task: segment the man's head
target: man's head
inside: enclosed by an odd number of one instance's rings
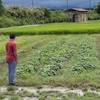
[[[14,34],[10,34],[10,39],[15,39],[16,35]]]

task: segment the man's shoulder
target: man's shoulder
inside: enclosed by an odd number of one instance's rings
[[[12,45],[16,45],[17,44],[13,41],[12,40]]]
[[[8,44],[16,45],[17,44],[13,41],[10,40],[5,43]]]

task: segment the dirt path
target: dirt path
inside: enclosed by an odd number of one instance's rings
[[[3,30],[13,28],[20,28],[30,26],[40,26],[38,25],[24,25],[22,26],[18,26],[5,28],[0,28],[0,30]]]
[[[57,91],[63,94],[69,93],[69,92],[73,93],[77,93],[79,96],[83,96],[84,94],[84,92],[82,90],[78,89],[74,89],[72,90],[66,87],[52,87],[54,86],[50,87],[52,86],[43,85],[43,86],[37,88],[35,87],[21,87],[17,86],[15,87],[16,89],[14,91],[15,95],[16,94],[23,90],[23,91],[27,91],[32,94],[34,94],[34,96],[30,97],[23,96],[23,100],[38,100],[38,92],[46,91],[45,92],[51,91],[55,91],[56,92]],[[0,95],[2,93],[6,93],[10,91],[7,91],[7,89],[8,87],[3,86],[5,87],[0,87]],[[100,95],[100,91],[98,92],[99,91],[95,91],[88,89],[87,92],[90,92]],[[10,100],[7,98],[11,95],[7,95],[7,97],[1,100]]]

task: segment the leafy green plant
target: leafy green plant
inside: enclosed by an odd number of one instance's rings
[[[17,94],[18,96],[23,97],[33,97],[34,95],[34,94],[26,90],[20,90]]]
[[[7,89],[7,91],[12,91],[16,90],[16,88],[12,86],[8,86]]]
[[[71,45],[68,49],[67,44],[67,40],[65,38],[61,38],[63,39],[60,39],[48,45],[44,46],[45,47],[32,55],[34,56],[30,59],[29,60],[29,61],[20,67],[21,68],[17,70],[17,73],[20,74],[27,72],[29,73],[33,73],[35,72],[40,73],[45,77],[55,75],[57,75],[57,71],[65,67],[62,64],[65,59],[67,60],[71,58],[73,55],[75,51],[75,50],[72,49],[72,47]],[[74,48],[74,44],[75,43],[71,44]]]
[[[76,72],[74,73],[79,72],[80,73],[84,70],[91,69],[97,67],[94,65],[94,61],[97,62],[98,62],[98,59],[96,58],[97,52],[96,54],[96,50],[94,50],[95,48],[93,46],[92,42],[90,42],[90,41],[87,37],[86,40],[85,38],[81,44],[80,44],[77,52],[75,56],[74,55],[75,59],[73,60],[75,60],[74,64],[71,70],[73,71],[71,72]]]
[[[4,99],[6,97],[4,95],[0,93],[0,100]]]
[[[15,96],[11,96],[10,99],[11,100],[19,100],[19,98],[16,94]]]

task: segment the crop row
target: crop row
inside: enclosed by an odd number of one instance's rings
[[[92,42],[89,38],[85,38],[85,40],[84,38],[81,44],[80,44],[76,53],[73,57],[74,63],[71,68],[71,70],[73,73],[77,73],[78,72],[79,73],[83,71],[84,70],[91,69],[97,67],[95,66],[97,62],[98,64],[97,53],[96,49],[93,42],[93,40]]]
[[[38,51],[33,54],[32,58],[31,58],[17,70],[17,74],[20,74],[28,72],[30,73],[34,73],[34,72],[38,73],[42,73],[42,75],[47,76],[56,75],[58,70],[63,68],[66,66],[62,63],[65,62],[67,62],[75,53],[77,46],[77,44],[76,43],[72,41],[72,40],[76,41],[74,40],[78,38],[67,39],[69,38],[62,38],[60,39],[59,39],[49,44],[44,46],[41,50]]]

